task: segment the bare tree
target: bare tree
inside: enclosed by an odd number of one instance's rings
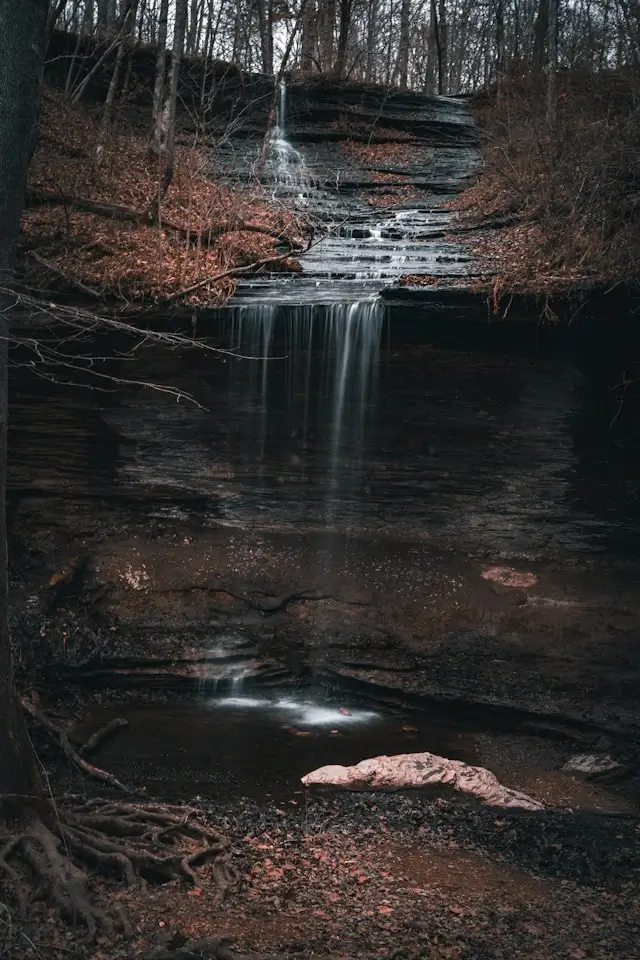
[[[127,40],[133,36],[137,4],[138,0],[134,0],[126,11],[123,27],[116,53],[116,58],[104,106],[102,120],[98,136],[95,153],[96,166],[101,166],[104,156],[104,149],[112,124],[116,95],[120,84]]]
[[[557,80],[558,58],[557,29],[559,0],[549,0],[548,7],[547,66],[547,124],[551,135],[555,134],[557,123]]]
[[[379,0],[369,0],[367,5],[366,22],[366,60],[365,81],[372,83],[377,79],[377,34],[379,18]]]
[[[159,161],[162,149],[163,139],[163,111],[165,96],[166,65],[167,53],[166,49],[168,26],[168,16],[169,0],[160,0],[160,11],[158,21],[156,66],[156,72],[153,97],[152,116],[152,130],[149,149],[151,159]]]
[[[35,132],[49,0],[23,0],[18,4],[11,0],[0,0],[0,276],[5,286],[10,283],[27,179],[27,173]],[[5,495],[7,458],[9,303],[0,293],[0,816],[20,816],[22,821],[35,814],[51,824],[53,812],[46,799],[39,768],[31,745],[14,682],[8,619],[8,569]]]
[[[319,69],[318,32],[318,22],[319,14],[316,5],[316,0],[308,0],[302,21],[301,34],[301,45],[300,64],[302,71],[309,72]]]
[[[161,204],[173,178],[175,147],[175,124],[180,66],[184,48],[187,20],[187,0],[176,0],[174,33],[168,85],[161,120],[158,180],[157,191],[147,212],[148,219],[153,222],[159,219]]]
[[[273,7],[272,0],[255,0],[257,16],[261,52],[262,68],[264,73],[272,74],[274,66],[273,61]]]
[[[318,7],[318,25],[320,64],[323,72],[328,73],[332,71],[334,63],[335,41],[336,0],[319,0]]]
[[[549,0],[540,0],[535,23],[533,53],[533,63],[534,67],[541,71],[544,67],[546,46],[547,42],[549,25]]]
[[[503,0],[495,0],[495,18],[496,40],[496,78],[499,86],[503,74],[505,63],[505,35],[504,12],[504,4]]]
[[[339,32],[336,58],[333,70],[336,77],[341,78],[344,76],[346,66],[352,10],[352,0],[340,0]]]

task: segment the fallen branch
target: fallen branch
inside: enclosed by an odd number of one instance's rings
[[[26,197],[26,206],[51,205],[59,205],[134,224],[141,223],[153,225],[154,221],[149,221],[146,214],[131,208],[92,200],[88,198],[68,196],[60,193],[33,188],[29,188]],[[279,231],[266,226],[240,220],[226,219],[199,229],[188,229],[163,218],[160,225],[156,219],[155,224],[165,230],[169,230],[194,243],[202,243],[207,247],[212,241],[227,233],[238,232],[256,233],[271,237],[278,242],[288,244],[291,250],[302,250],[304,245]]]
[[[271,256],[263,258],[247,265],[230,268],[217,274],[209,276],[193,284],[157,301],[154,305],[154,311],[159,306],[164,306],[175,302],[180,299],[193,293],[202,288],[226,278],[255,272],[265,265],[281,262],[289,258],[290,254],[286,253],[276,256]],[[303,252],[307,252],[308,248]]]
[[[50,720],[45,714],[26,698],[22,698],[22,706],[32,719],[42,726],[70,760],[89,777],[106,784],[126,793],[131,793],[132,789],[125,785],[113,775],[89,763],[74,748],[71,744],[67,733]]]
[[[78,751],[79,756],[84,757],[88,754],[94,751],[102,744],[104,740],[110,736],[116,731],[129,726],[128,720],[121,718],[115,718],[108,723],[90,737],[87,741]]]
[[[210,244],[211,240],[228,233],[246,232],[261,234],[272,238],[279,243],[286,243],[292,251],[305,249],[303,244],[278,231],[262,225],[243,221],[234,221],[226,220],[199,230],[186,230],[163,220],[162,227],[168,227],[181,233],[185,238],[193,242],[206,242],[206,246]]]
[[[68,284],[95,299],[103,299],[102,294],[98,291],[86,285],[80,281],[70,276],[63,270],[55,264],[40,255],[34,251],[30,251],[26,254],[37,263],[56,276],[63,280]]]
[[[305,786],[326,785],[348,790],[395,790],[416,788],[439,784],[450,786],[456,791],[467,793],[490,805],[504,807],[515,807],[535,811],[544,810],[544,804],[527,795],[503,786],[489,770],[429,753],[416,753],[391,756],[381,756],[364,760],[353,766],[328,765],[315,770],[300,779]]]
[[[108,218],[121,220],[134,223],[141,221],[141,214],[137,211],[127,207],[95,201],[87,198],[68,196],[59,192],[47,191],[30,187],[27,191],[25,201],[27,206],[54,205],[60,205],[86,212],[94,213]]]

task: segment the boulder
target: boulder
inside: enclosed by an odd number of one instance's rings
[[[300,778],[305,786],[325,785],[347,790],[388,791],[423,787],[440,784],[450,786],[453,790],[469,794],[490,805],[531,810],[544,810],[544,804],[527,795],[503,786],[490,770],[425,752],[376,757],[364,760],[353,766],[326,765]]]

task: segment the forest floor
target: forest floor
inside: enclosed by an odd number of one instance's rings
[[[214,305],[225,301],[234,293],[234,276],[248,269],[296,270],[297,265],[291,254],[304,247],[309,230],[293,212],[272,201],[267,201],[259,185],[251,189],[233,189],[215,182],[213,157],[195,142],[193,146],[177,145],[173,180],[161,205],[158,222],[149,223],[146,215],[157,191],[158,173],[148,156],[148,131],[142,128],[135,112],[123,110],[107,141],[101,164],[95,160],[102,111],[94,106],[71,105],[59,91],[49,88],[44,91],[37,143],[30,170],[27,204],[22,223],[21,260],[30,287],[74,293],[88,299],[115,301],[121,307],[178,301],[183,305]]]
[[[124,910],[132,929],[129,938],[106,932],[93,944],[83,940],[82,931],[66,928],[44,904],[38,905],[30,928],[10,924],[8,915],[0,914],[0,956],[13,958],[73,956],[95,960],[126,960],[132,958],[233,960],[237,958],[324,958],[328,960],[441,960],[549,960],[556,957],[577,960],[631,960],[636,957],[640,925],[640,827],[637,817],[559,810],[539,814],[491,809],[417,793],[410,795],[294,795],[288,800],[260,802],[225,796],[218,802],[194,800],[194,808],[228,838],[239,881],[222,899],[212,867],[199,868],[197,887],[174,881],[141,889],[94,877],[93,894],[99,905]]]
[[[472,104],[481,135],[483,168],[475,183],[445,205],[458,213],[457,227],[450,239],[465,246],[474,257],[474,277],[464,285],[492,293],[496,302],[503,293],[562,294],[599,286],[637,285],[640,244],[639,194],[636,161],[640,132],[635,118],[636,80],[622,71],[590,76],[575,72],[560,75],[556,127],[550,130],[546,116],[546,94],[543,77],[515,74],[505,79],[502,87],[479,93]],[[405,285],[443,285],[436,277],[405,277]]]
[[[543,78],[515,76],[508,78],[501,89],[484,93],[475,99],[474,110],[483,139],[484,168],[476,183],[450,205],[460,213],[462,222],[480,227],[466,242],[480,264],[496,277],[495,283],[505,288],[544,293],[562,292],[582,285],[636,283],[640,233],[639,200],[635,163],[639,133],[635,119],[635,79],[622,72],[591,76],[574,73],[560,74],[556,126],[550,130],[546,116],[546,91]]]

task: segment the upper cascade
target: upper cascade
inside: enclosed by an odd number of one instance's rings
[[[290,209],[304,207],[305,218],[314,229],[314,242],[298,257],[301,270],[287,274],[281,272],[240,279],[234,301],[236,305],[269,304],[312,305],[368,301],[398,285],[403,276],[449,277],[454,284],[471,269],[472,254],[447,235],[456,214],[445,202],[470,182],[480,163],[470,105],[463,100],[391,93],[384,97],[377,91],[277,80],[271,90],[272,115],[262,178],[266,190]],[[237,171],[237,151],[228,160]],[[262,137],[255,149],[265,149]],[[243,150],[251,139],[243,138]]]
[[[276,109],[276,121],[270,132],[269,139],[269,148],[266,166],[268,171],[275,182],[275,193],[287,195],[297,203],[305,203],[310,183],[309,173],[303,155],[288,141],[286,133],[287,109],[287,90],[285,80],[280,80],[278,88],[278,97]]]

